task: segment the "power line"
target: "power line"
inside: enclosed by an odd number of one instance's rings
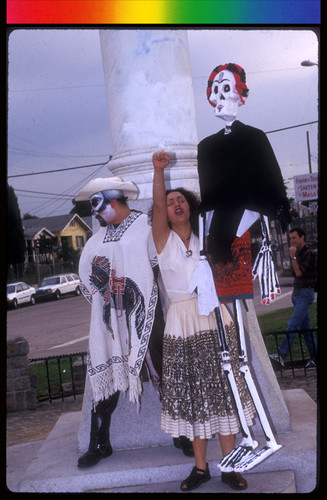
[[[9,147],[7,152],[12,152],[16,154],[29,154],[34,155],[40,157],[51,157],[55,154],[56,155],[58,155],[58,153],[45,152],[28,150],[20,148],[14,147]],[[104,155],[105,154],[90,155],[81,154],[77,155],[60,155],[61,157],[66,159],[71,158],[88,158],[103,157]]]
[[[36,88],[18,89],[14,89],[10,88],[10,92],[29,92],[40,91],[57,90],[78,89],[86,88],[99,87],[105,87],[105,84],[94,84],[90,85],[81,85],[54,87]]]
[[[24,192],[29,193],[42,194],[54,196],[65,197],[71,199],[72,197],[71,195],[63,194],[54,193],[44,192],[28,190],[20,189],[15,189],[15,192]]]
[[[102,165],[96,169],[97,170],[91,172],[91,174],[87,174],[85,178],[81,180],[80,180],[72,186],[71,186],[65,190],[62,194],[65,194],[72,190],[76,190],[79,187],[85,184],[88,180],[96,175],[102,169]],[[41,211],[40,210],[44,211],[44,210],[52,205],[52,206],[61,198],[53,199],[49,200],[49,196],[48,198],[48,202],[42,203],[35,206],[31,209],[31,212],[37,213]],[[71,194],[71,200],[74,198],[75,194]],[[56,208],[56,210],[62,206],[62,203],[60,206]],[[70,200],[65,200],[64,203],[65,203]],[[52,211],[53,213],[53,208]]]
[[[79,166],[75,167],[71,167],[60,169],[50,170],[46,171],[29,173],[13,175],[8,176],[8,178],[15,178],[27,176],[46,174],[79,169],[97,166],[103,166],[107,164],[111,159],[113,155],[109,155],[109,157],[107,161],[103,163],[99,163]],[[286,127],[265,132],[267,134],[291,129],[309,125],[316,123],[318,123],[318,120],[314,121],[308,122],[301,124]]]
[[[314,121],[313,121],[297,125],[295,125],[283,128],[270,131],[264,132],[267,134],[281,131],[290,129],[304,126],[316,123],[318,123],[318,120]]]
[[[107,161],[103,163],[100,163],[85,165],[75,167],[71,167],[60,169],[37,172],[30,173],[20,174],[8,176],[8,178],[14,178],[28,176],[46,174],[60,172],[64,171],[73,170],[91,167],[99,166],[103,166],[107,164],[111,159],[113,155],[109,155],[109,157]]]

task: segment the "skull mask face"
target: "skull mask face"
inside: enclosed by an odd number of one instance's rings
[[[104,227],[112,223],[112,222],[116,216],[116,212],[111,205],[111,200],[106,195],[106,191],[96,193],[91,197],[90,201],[92,209],[92,215],[95,215],[96,219],[99,221],[101,226]],[[122,193],[119,191],[111,190],[110,192],[112,198],[114,193]]]
[[[223,70],[216,75],[211,88],[211,93],[209,97],[209,102],[215,105],[215,116],[224,120],[228,123],[233,122],[236,118],[238,110],[238,107],[242,105],[241,99],[236,87],[236,81],[233,73],[227,70]]]

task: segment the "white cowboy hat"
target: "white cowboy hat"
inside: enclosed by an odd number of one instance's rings
[[[139,189],[134,183],[129,181],[125,182],[119,177],[109,177],[107,178],[97,178],[90,181],[79,191],[75,197],[75,201],[83,201],[90,200],[91,196],[98,192],[105,191],[110,195],[107,191],[112,191],[112,199],[117,198],[124,196],[129,200],[137,200],[139,193]]]

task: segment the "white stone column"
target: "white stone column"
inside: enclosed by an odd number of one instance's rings
[[[197,147],[198,141],[187,35],[187,30],[100,30],[100,37],[108,106],[112,151],[113,157],[108,166],[113,175],[135,182],[140,190],[140,199],[152,199],[152,180],[153,174],[152,153],[160,149],[164,149],[174,153],[174,158],[166,172],[167,187],[182,187],[199,192],[197,169]]]

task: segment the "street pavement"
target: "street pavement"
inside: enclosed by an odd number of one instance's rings
[[[89,325],[91,308],[83,296],[77,297],[65,297],[58,301],[51,301],[39,303],[34,306],[24,306],[16,310],[9,310],[7,316],[7,338],[12,339],[16,337],[22,337],[26,339],[29,345],[29,358],[40,358],[77,353],[87,351],[88,345]],[[268,306],[261,303],[260,289],[258,279],[254,280],[254,304],[255,310],[258,315],[292,306],[291,298],[292,290],[292,278],[280,278],[281,292]]]

